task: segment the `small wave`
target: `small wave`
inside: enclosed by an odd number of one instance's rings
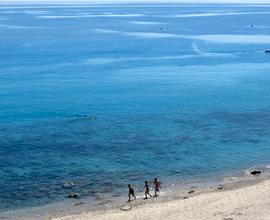
[[[32,29],[37,28],[39,27],[31,26],[24,26],[14,25],[0,24],[0,28],[15,29]]]
[[[95,120],[98,118],[96,116],[92,115],[73,115],[72,118],[75,119],[91,119]]]
[[[129,22],[133,24],[144,25],[159,25],[166,24],[162,22],[158,22],[146,21],[131,21]]]
[[[29,15],[36,15],[49,14],[50,12],[51,11],[37,10],[24,10],[23,13]]]
[[[244,15],[255,15],[266,14],[270,14],[270,12],[208,12],[204,13],[200,13],[186,14],[180,14],[172,15],[169,17],[184,18],[201,17],[205,17],[222,16],[227,16]]]
[[[205,41],[211,43],[216,43],[223,44],[227,43],[236,44],[266,44],[270,43],[270,35],[234,35],[230,34],[224,35],[213,34],[205,35],[181,35],[173,33],[148,32],[128,32],[116,30],[106,29],[93,29],[94,32],[111,34],[115,34],[134,37],[154,39],[171,38],[187,39],[191,39]]]
[[[223,181],[228,182],[232,182],[240,180],[242,178],[240,176],[236,177],[237,176],[233,176],[231,177],[227,177],[223,178]]]
[[[88,14],[70,15],[46,15],[36,16],[37,18],[42,19],[62,19],[79,18],[94,18],[105,17],[103,18],[110,17],[140,17],[145,15],[143,14],[117,14],[105,13],[103,14]]]

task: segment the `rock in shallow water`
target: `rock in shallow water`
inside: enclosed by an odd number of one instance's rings
[[[71,198],[78,198],[78,194],[73,192],[69,194],[68,197]]]
[[[79,206],[85,204],[85,202],[78,202],[80,203],[75,203],[74,206]]]
[[[73,187],[76,185],[72,182],[67,182],[63,184],[63,188],[64,188],[68,189]]]
[[[259,170],[254,170],[249,173],[252,175],[257,175],[261,174],[261,171]]]

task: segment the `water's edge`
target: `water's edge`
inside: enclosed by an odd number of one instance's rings
[[[231,190],[257,184],[265,180],[270,179],[270,166],[265,164],[261,164],[256,166],[248,168],[247,170],[240,170],[231,172],[220,173],[211,178],[195,179],[179,184],[166,184],[162,187],[160,196],[156,198],[156,202],[163,202],[180,199],[187,197],[195,196],[202,193],[206,193],[214,190],[218,190],[218,186],[222,185],[222,190]],[[83,213],[89,211],[102,211],[121,208],[126,202],[127,198],[123,196],[115,198],[111,198],[110,202],[105,199],[97,205],[93,203],[92,199],[87,198],[85,199],[67,199],[63,201],[49,204],[37,207],[32,207],[15,210],[12,210],[0,213],[0,218],[3,219],[32,220],[45,220],[57,217]],[[143,199],[143,191],[137,191],[137,200],[129,204],[132,206],[138,206],[148,202]],[[249,172],[256,169],[263,171],[260,175],[254,176]],[[188,192],[192,191],[192,193]]]

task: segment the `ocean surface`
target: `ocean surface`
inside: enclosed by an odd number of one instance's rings
[[[270,157],[270,55],[264,52],[270,45],[270,5],[108,5],[104,6],[70,5],[63,6],[41,5],[0,5],[0,12],[0,212],[28,207],[38,206],[65,200],[70,192],[78,192],[81,198],[91,199],[97,204],[104,198],[117,198],[127,194],[127,184],[132,184],[137,192],[142,190],[144,181],[158,177],[164,186],[183,184],[196,179],[209,178],[241,171],[260,164],[269,164]],[[71,189],[62,188],[65,182],[72,182],[77,185]]]

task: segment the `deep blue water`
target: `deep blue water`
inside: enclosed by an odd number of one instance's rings
[[[100,7],[0,6],[0,211],[38,205],[65,199],[70,191],[61,187],[65,181],[72,181],[77,184],[74,190],[84,197],[97,197],[107,192],[119,197],[129,183],[140,189],[144,180],[158,177],[165,184],[178,183],[195,178],[216,176],[220,173],[241,170],[257,164],[268,163],[270,159],[270,56],[263,51],[270,47],[270,7],[233,6],[217,5],[154,6],[148,5],[118,5]]]

